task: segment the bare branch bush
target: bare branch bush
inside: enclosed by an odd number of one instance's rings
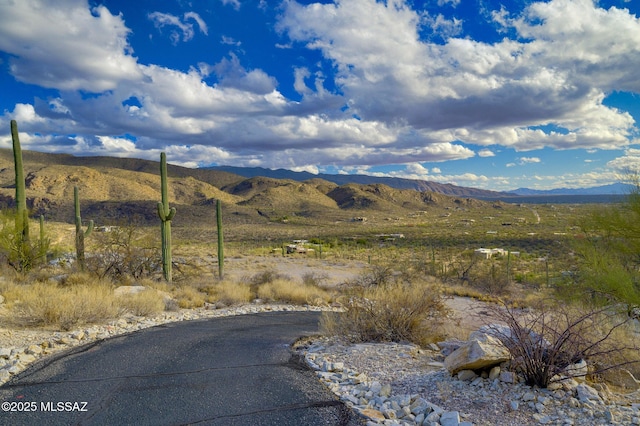
[[[150,236],[139,227],[132,225],[110,227],[107,232],[96,232],[92,235],[94,251],[87,259],[87,269],[100,278],[109,278],[118,282],[125,282],[132,279],[137,280],[150,277],[159,272],[161,265],[159,253]]]
[[[608,370],[639,362],[637,354],[640,348],[636,339],[627,337],[628,327],[633,319],[616,306],[596,308],[581,308],[557,305],[546,301],[535,308],[524,312],[505,306],[494,308],[494,313],[507,327],[490,325],[491,333],[503,342],[509,351],[512,359],[512,368],[522,374],[527,384],[533,386],[547,387],[550,383],[587,374],[596,375]],[[575,366],[582,361],[587,362],[588,370]]]

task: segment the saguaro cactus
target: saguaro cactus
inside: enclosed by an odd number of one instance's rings
[[[85,245],[85,237],[89,236],[94,228],[94,224],[93,220],[90,220],[86,231],[82,229],[82,222],[80,213],[79,190],[77,186],[74,186],[74,201],[75,217],[76,237],[75,241],[76,245],[76,258],[78,266],[81,271],[85,271],[85,255],[84,251]]]
[[[26,203],[26,186],[23,168],[22,155],[17,124],[16,120],[11,120],[10,125],[13,145],[15,180],[15,198],[17,208],[15,218],[15,244],[14,248],[15,260],[14,266],[19,270],[23,271],[32,268],[34,260],[29,237],[29,224],[28,213]]]
[[[217,198],[216,205],[217,234],[218,244],[218,260],[219,278],[222,280],[224,277],[224,256],[223,233],[222,215],[221,206],[221,201]]]
[[[168,282],[172,282],[172,267],[171,244],[171,221],[175,215],[177,209],[173,208],[169,208],[167,182],[167,172],[166,155],[163,151],[161,154],[160,166],[161,182],[161,197],[162,201],[158,203],[157,208],[159,217],[161,221],[161,240],[163,275],[165,280]]]
[[[21,245],[29,244],[29,231],[28,214],[26,204],[26,187],[23,167],[21,147],[19,139],[17,124],[16,120],[11,120],[10,124],[13,146],[15,177],[15,194],[17,209],[15,220],[16,226],[16,231],[21,239]]]

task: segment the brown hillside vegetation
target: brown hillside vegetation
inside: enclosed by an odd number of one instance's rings
[[[169,202],[181,212],[176,217],[176,225],[187,225],[197,222],[210,221],[215,200],[220,199],[228,221],[239,223],[264,222],[298,217],[315,218],[330,221],[351,219],[355,212],[358,217],[365,212],[401,215],[432,209],[468,208],[488,204],[482,201],[452,197],[437,193],[395,189],[383,184],[348,184],[340,186],[322,179],[313,179],[303,182],[262,177],[245,178],[225,172],[169,166]],[[25,150],[23,155],[28,203],[33,216],[43,214],[47,220],[73,223],[73,188],[78,185],[80,192],[82,215],[99,223],[127,221],[134,217],[144,223],[153,223],[157,220],[155,207],[160,198],[159,163],[152,161],[103,157],[79,158],[67,155],[38,153]],[[14,183],[13,157],[11,150],[0,150],[0,208],[13,207]]]

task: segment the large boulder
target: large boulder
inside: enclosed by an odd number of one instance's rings
[[[444,364],[447,369],[452,375],[462,370],[475,370],[489,368],[511,359],[510,354],[508,350],[496,336],[480,332],[473,332],[468,341],[445,358]]]

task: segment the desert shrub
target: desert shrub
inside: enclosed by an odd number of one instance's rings
[[[289,280],[282,279],[278,279],[271,282],[263,284],[258,287],[257,294],[260,299],[303,305],[305,304],[320,305],[328,303],[330,296],[327,291],[313,285],[297,284]]]
[[[620,310],[610,307],[595,309],[553,304],[546,300],[534,309],[524,313],[506,306],[494,308],[494,313],[505,323],[506,327],[491,325],[490,330],[508,349],[512,359],[512,367],[524,376],[527,385],[545,387],[551,383],[569,377],[586,374],[584,370],[566,369],[572,365],[585,360],[590,367],[589,374],[597,374],[605,370],[632,363],[638,362],[637,358],[619,358],[620,354],[631,351],[637,353],[640,347],[636,341],[615,339],[614,337],[624,330],[632,319]]]
[[[38,283],[16,286],[7,296],[13,319],[18,325],[35,326],[52,326],[65,330],[87,323],[98,323],[118,316],[120,309],[112,290],[111,286],[96,281],[89,283],[64,287],[50,284]]]
[[[50,240],[46,237],[41,239],[33,235],[30,240],[25,241],[21,235],[22,231],[15,228],[15,212],[5,211],[0,213],[0,260],[18,272],[27,272],[37,266],[45,263],[50,244]]]
[[[306,286],[323,287],[328,279],[328,275],[324,273],[309,272],[302,276],[302,283]]]
[[[360,275],[348,284],[352,286],[365,287],[375,287],[384,286],[391,283],[395,280],[395,273],[393,268],[387,265],[372,265],[361,273]]]
[[[137,293],[119,297],[117,300],[121,309],[137,316],[147,316],[162,312],[165,308],[165,302],[163,296],[153,289],[148,289]]]
[[[251,301],[255,298],[255,294],[251,290],[250,286],[245,283],[237,283],[224,280],[226,281],[216,282],[214,285],[207,287],[206,291],[210,295],[212,299],[211,301],[216,301],[227,306],[238,304],[247,303]]]
[[[144,229],[132,223],[127,225],[111,227],[108,232],[94,232],[91,236],[91,245],[94,249],[91,255],[86,258],[86,269],[100,278],[109,278],[118,282],[126,282],[152,276],[161,269],[161,261],[159,252],[153,239]]]
[[[323,314],[320,325],[326,334],[342,336],[352,342],[410,341],[422,345],[437,340],[440,336],[440,327],[447,318],[449,311],[445,304],[439,286],[422,282],[408,284],[396,282],[388,285],[355,288],[345,307],[345,312],[339,313],[328,312]]]
[[[265,270],[267,271],[260,272],[255,274],[249,278],[243,280],[248,282],[252,286],[259,286],[263,284],[272,282],[278,279],[287,278],[283,275],[274,270]]]

